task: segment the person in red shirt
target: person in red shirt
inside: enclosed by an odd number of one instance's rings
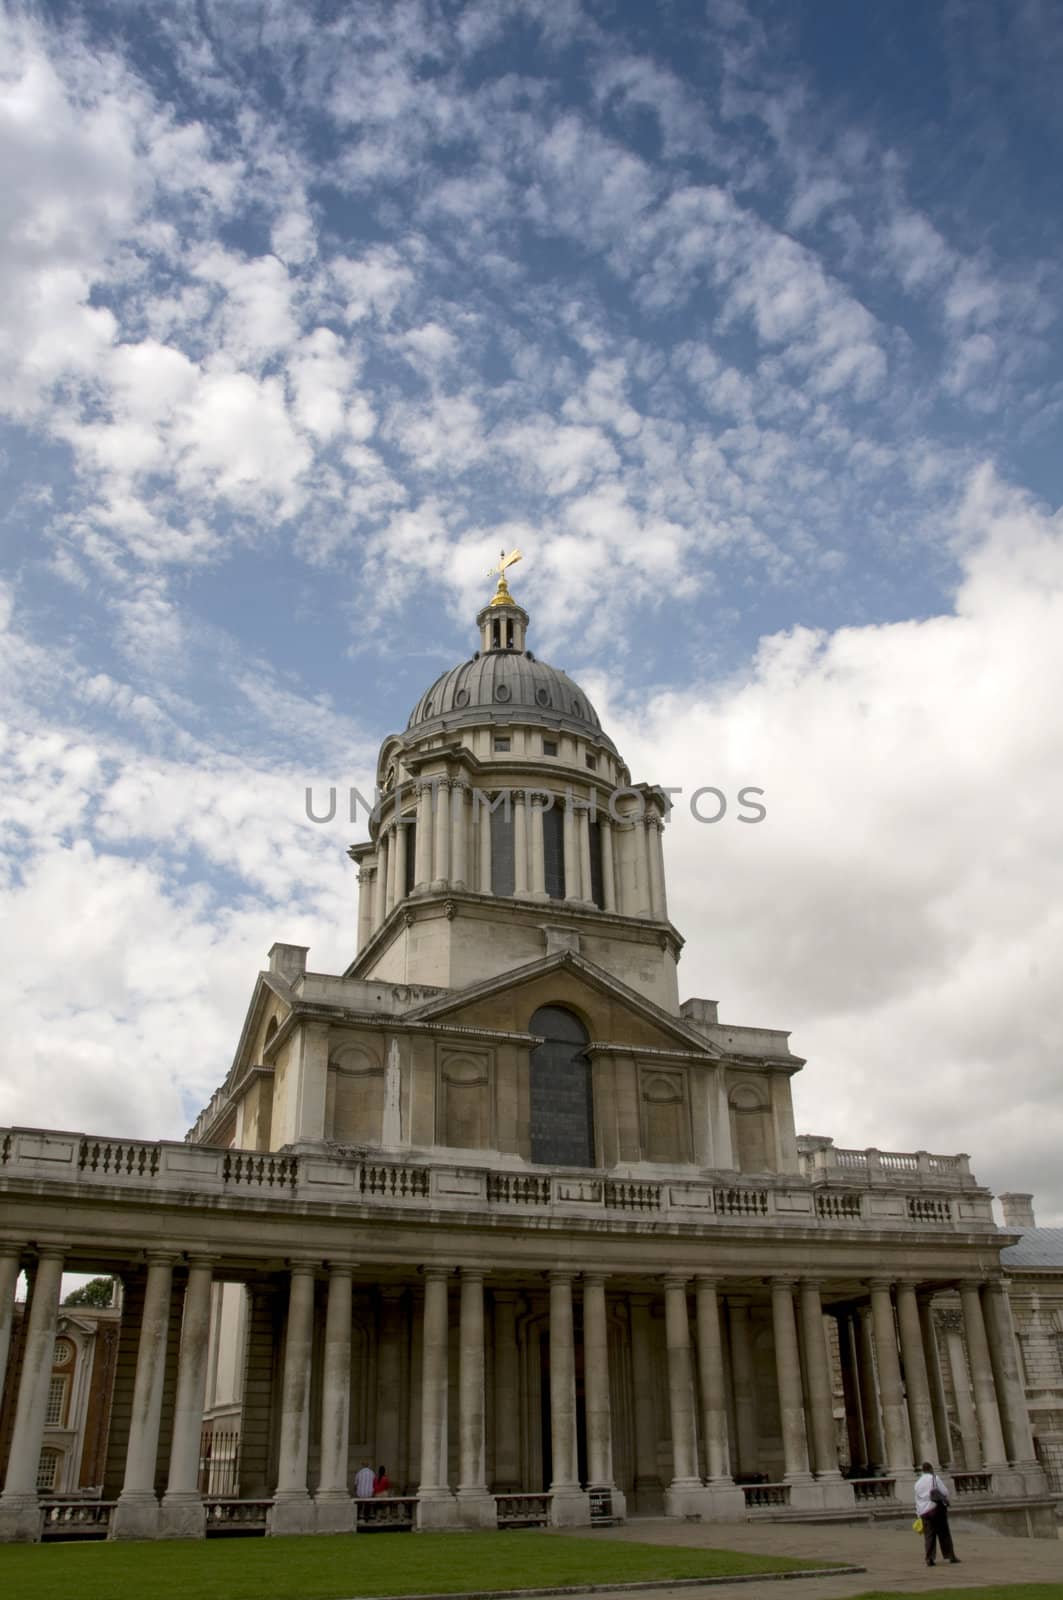
[[[378,1469],[374,1482],[373,1491],[373,1497],[389,1495],[391,1488],[390,1480],[387,1475],[385,1467],[382,1463]]]

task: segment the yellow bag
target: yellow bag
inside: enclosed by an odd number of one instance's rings
[[[924,1526],[922,1517],[917,1516],[913,1522],[912,1529],[917,1533],[922,1533]]]

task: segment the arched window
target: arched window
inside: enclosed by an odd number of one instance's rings
[[[586,1056],[587,1034],[579,1019],[563,1007],[543,1006],[533,1014],[528,1030],[544,1040],[532,1050],[530,1080],[530,1126],[531,1160],[536,1163],[571,1166],[594,1166],[591,1070]]]
[[[757,1089],[750,1085],[738,1085],[732,1091],[730,1097],[733,1147],[736,1164],[741,1172],[766,1172],[774,1169],[770,1111]]]

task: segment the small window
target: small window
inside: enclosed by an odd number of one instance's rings
[[[36,1481],[36,1490],[46,1492],[54,1490],[57,1482],[59,1458],[58,1452],[52,1449],[46,1449],[41,1452],[39,1460]]]
[[[63,1426],[65,1419],[65,1404],[67,1385],[67,1378],[63,1376],[53,1376],[50,1381],[45,1420],[45,1426]]]
[[[587,755],[585,758],[587,768],[592,771],[597,770],[597,757],[592,755]]]
[[[545,756],[556,757],[558,754],[558,743],[556,740],[548,739],[544,737],[542,743],[542,751]]]
[[[496,753],[503,753],[511,751],[511,738],[507,736],[505,737],[496,737],[494,741],[494,749]]]
[[[69,1339],[64,1337],[58,1337],[55,1342],[53,1364],[58,1367],[66,1366],[73,1358],[75,1351],[74,1343]]]

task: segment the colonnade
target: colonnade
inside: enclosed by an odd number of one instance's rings
[[[853,1486],[842,1477],[833,1411],[833,1373],[820,1278],[777,1275],[767,1279],[768,1293],[735,1292],[715,1274],[674,1272],[638,1291],[599,1272],[562,1268],[544,1273],[532,1295],[546,1295],[549,1341],[549,1483],[522,1487],[547,1494],[553,1522],[587,1523],[592,1493],[611,1497],[615,1514],[623,1515],[624,1497],[615,1477],[608,1292],[630,1322],[636,1492],[656,1472],[658,1441],[670,1436],[671,1468],[663,1484],[663,1509],[671,1515],[744,1515],[743,1483],[770,1476],[795,1509],[839,1509],[853,1502]],[[421,1527],[496,1525],[496,1495],[486,1476],[488,1411],[503,1419],[493,1476],[509,1487],[519,1478],[516,1457],[503,1438],[520,1414],[514,1288],[492,1289],[492,1407],[488,1405],[484,1267],[421,1268],[424,1301],[419,1327],[419,1465],[416,1514]],[[205,1509],[199,1490],[199,1454],[208,1361],[211,1291],[217,1259],[159,1252],[147,1255],[140,1328],[127,1330],[136,1350],[121,1487],[109,1524],[112,1537],[195,1536],[204,1533]],[[275,1393],[275,1484],[269,1516],[272,1532],[339,1531],[356,1524],[349,1483],[354,1263],[304,1260],[288,1266],[281,1377]],[[954,1465],[938,1341],[931,1318],[931,1294],[910,1282],[875,1279],[865,1301],[833,1304],[848,1435],[849,1475],[892,1477],[902,1498],[921,1459]],[[957,1464],[994,1474],[1036,1467],[1006,1288],[996,1279],[960,1284],[963,1340],[945,1339],[947,1361],[966,1352],[979,1460]],[[39,1515],[36,1486],[56,1332],[63,1253],[42,1248],[33,1267],[8,1468],[0,1503],[0,1538],[34,1538]],[[662,1298],[668,1425],[654,1415],[652,1317]],[[159,1450],[176,1290],[182,1293],[175,1382],[171,1375],[168,1456]],[[0,1251],[1,1338],[7,1335],[19,1258]],[[758,1375],[758,1338],[770,1328],[777,1407],[768,1405]],[[451,1404],[451,1285],[457,1298],[457,1397]],[[324,1282],[324,1335],[315,1339],[315,1285]],[[582,1320],[582,1400],[577,1387],[577,1325]],[[448,1448],[448,1418],[457,1415],[457,1451]],[[310,1484],[311,1433],[317,1440],[316,1484]],[[954,1375],[957,1403],[968,1383]]]
[[[416,808],[398,814],[394,802],[385,807],[376,840],[376,852],[360,867],[359,948],[363,947],[405,896],[410,882],[413,894],[451,890],[492,893],[491,811],[487,796],[463,780],[443,777],[415,785]],[[559,793],[552,800],[561,813],[566,900],[590,905],[597,903],[593,889],[592,848],[598,848],[602,910],[657,920],[667,919],[662,820],[650,810],[616,819],[603,799],[592,813],[586,801],[569,802]],[[515,788],[505,791],[512,823],[515,897],[547,901],[546,858],[543,817],[548,808],[546,790]],[[591,822],[598,823],[598,844],[593,847]]]

